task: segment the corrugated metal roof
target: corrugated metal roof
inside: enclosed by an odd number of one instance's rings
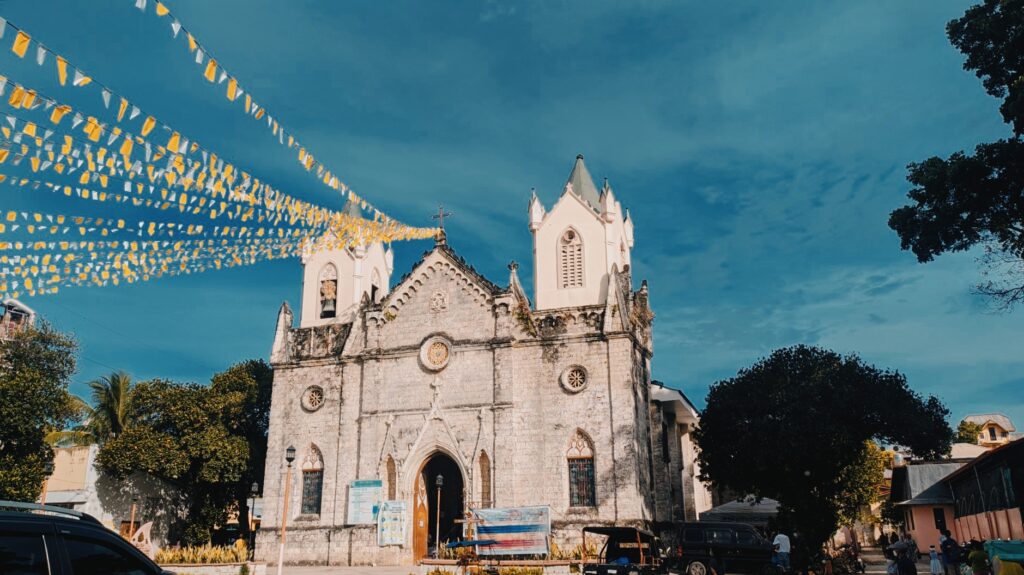
[[[947,484],[941,480],[963,466],[966,462],[943,462],[941,463],[918,463],[895,468],[893,475],[893,487],[891,498],[901,505],[940,504],[953,504],[952,495]]]
[[[1016,429],[1011,421],[1006,415],[999,413],[990,413],[988,414],[975,414],[964,417],[963,421],[971,422],[983,426],[989,422],[994,423],[1009,432],[1017,431]]]

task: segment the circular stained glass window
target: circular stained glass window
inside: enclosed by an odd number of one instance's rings
[[[420,356],[421,363],[428,371],[439,371],[445,368],[451,358],[451,344],[445,337],[436,336],[428,339],[421,347]]]

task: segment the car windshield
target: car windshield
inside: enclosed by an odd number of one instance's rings
[[[605,550],[605,562],[610,563],[650,563],[652,559],[651,541],[648,537],[626,534],[609,536]]]

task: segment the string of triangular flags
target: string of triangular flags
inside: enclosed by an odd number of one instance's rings
[[[0,75],[0,100],[17,112],[0,117],[0,165],[9,162],[9,173],[0,173],[0,184],[16,192],[46,191],[102,210],[119,207],[175,212],[177,217],[200,217],[204,223],[146,219],[135,221],[123,216],[70,215],[17,210],[0,211],[0,295],[7,297],[56,293],[61,287],[116,285],[296,256],[306,252],[380,241],[386,242],[431,237],[436,229],[410,227],[388,217],[356,194],[320,162],[228,73],[162,3],[154,2],[152,13],[171,21],[172,38],[184,37],[208,81],[227,84],[227,99],[244,103],[244,111],[267,125],[280,144],[297,151],[298,160],[309,173],[373,216],[366,219],[299,200],[274,188],[135,105],[0,16],[0,39],[13,36],[11,50],[19,59],[33,53],[38,66],[53,61],[60,86],[98,89],[106,115],[94,116]],[[135,0],[136,7],[146,12],[146,0]],[[32,178],[13,173],[31,171]]]

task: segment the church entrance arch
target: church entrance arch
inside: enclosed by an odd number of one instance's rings
[[[413,506],[413,543],[414,559],[418,560],[428,556],[434,551],[437,543],[436,538],[443,542],[461,538],[463,524],[457,521],[462,518],[464,509],[464,479],[458,464],[449,456],[442,452],[435,452],[424,461],[417,476]]]

